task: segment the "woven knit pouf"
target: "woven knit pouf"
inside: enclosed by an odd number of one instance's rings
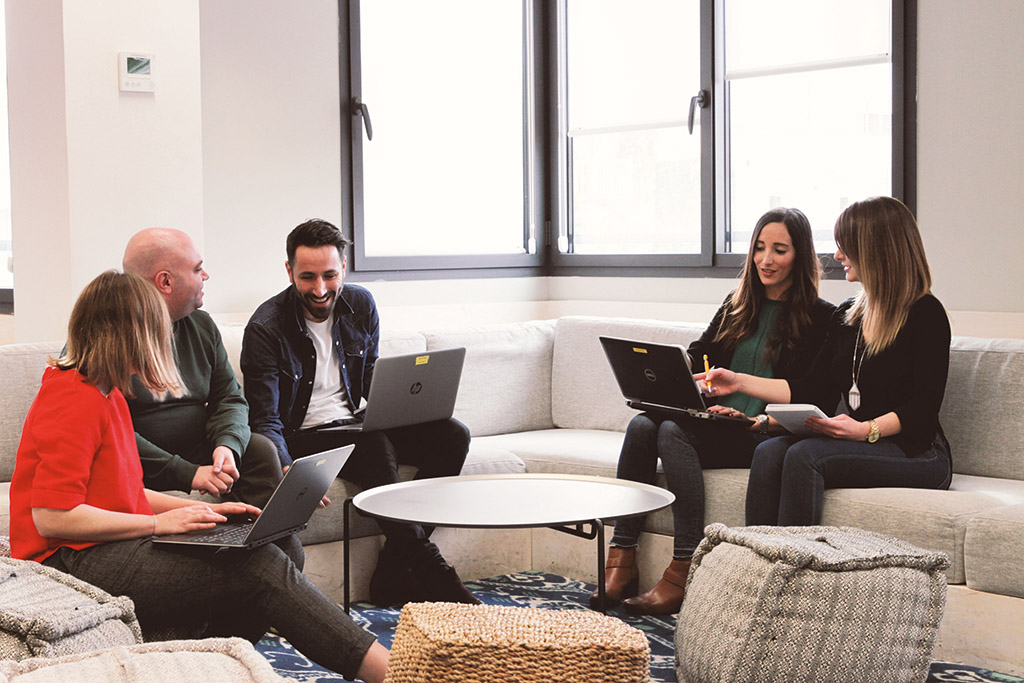
[[[446,603],[411,603],[402,608],[391,652],[385,683],[550,683],[556,681],[584,681],[588,683],[637,683],[649,681],[649,644],[641,632],[612,617],[581,610],[545,610],[532,608]]]
[[[816,527],[751,527],[732,529],[718,523],[706,527],[706,536],[694,555],[685,599],[679,615],[675,637],[676,670],[679,683],[808,681],[897,682],[925,681],[946,596],[945,569],[950,565],[946,554],[922,550],[897,539],[852,528]]]

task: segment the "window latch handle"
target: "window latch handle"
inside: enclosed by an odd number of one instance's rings
[[[367,139],[372,141],[372,125],[369,110],[367,105],[361,101],[359,97],[355,97],[353,100],[353,113],[360,115],[366,131]]]
[[[692,135],[694,126],[696,107],[704,108],[707,107],[709,103],[706,91],[700,90],[695,96],[691,97],[689,108],[688,121],[688,130],[690,135]]]

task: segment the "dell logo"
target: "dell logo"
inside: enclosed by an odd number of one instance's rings
[[[422,384],[419,382],[415,382],[410,388],[410,395],[416,395],[420,393],[422,389]]]
[[[652,382],[655,382],[657,379],[656,373],[651,369],[644,369],[644,374],[647,379]]]

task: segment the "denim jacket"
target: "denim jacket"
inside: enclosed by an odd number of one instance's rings
[[[253,432],[264,435],[275,443],[283,466],[293,462],[285,440],[301,428],[310,401],[316,367],[316,353],[302,313],[303,308],[293,286],[289,287],[262,304],[252,315],[245,329],[240,360],[246,398],[249,404],[249,421]],[[357,407],[369,388],[379,347],[379,318],[374,300],[366,288],[345,283],[335,305],[332,334],[340,365],[343,384],[352,405]]]

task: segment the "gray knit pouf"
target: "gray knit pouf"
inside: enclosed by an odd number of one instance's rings
[[[693,557],[686,595],[677,623],[675,645],[677,677],[680,683],[809,681],[894,682],[925,681],[946,597],[945,570],[950,564],[946,554],[922,550],[895,538],[851,528],[819,527],[749,527],[733,529],[713,523]]]
[[[33,561],[0,557],[0,659],[19,660],[32,657],[56,657],[114,646],[141,643],[142,637],[131,600],[123,596],[115,597],[98,588],[60,571]]]

